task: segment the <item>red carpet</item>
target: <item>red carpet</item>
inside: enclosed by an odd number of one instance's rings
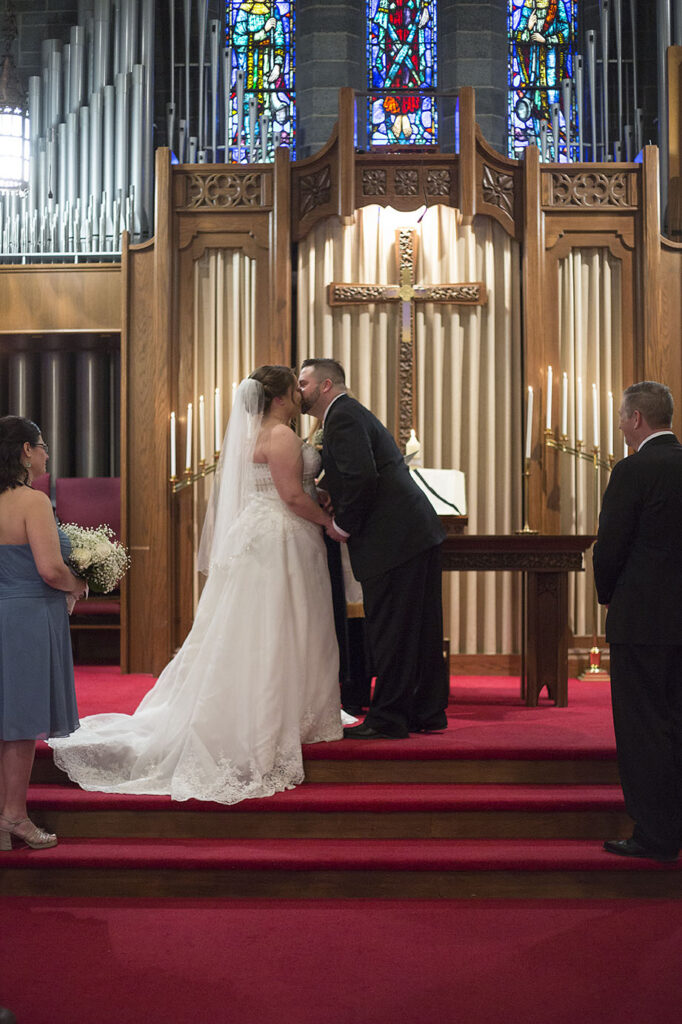
[[[676,1024],[680,1020],[682,903],[658,901],[572,901],[346,902],[149,900],[17,899],[0,899],[0,1003],[14,1008],[19,1024],[356,1024]]]
[[[452,677],[448,728],[443,734],[415,735],[400,741],[345,741],[307,746],[304,757],[309,760],[398,759],[468,759],[472,758],[547,759],[570,757],[615,760],[615,747],[611,717],[609,683],[569,680],[569,707],[557,708],[545,697],[537,708],[527,708],[519,696],[519,682],[516,677]],[[149,675],[124,675],[114,666],[78,667],[75,672],[80,716],[107,711],[132,712],[155,680]],[[42,754],[49,756],[49,750],[43,745]]]

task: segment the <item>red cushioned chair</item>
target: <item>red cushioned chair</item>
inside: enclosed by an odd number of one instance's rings
[[[55,490],[56,496],[56,513],[61,523],[73,523],[85,527],[95,527],[105,524],[112,528],[116,538],[120,540],[121,516],[120,489],[120,477],[107,478],[94,477],[90,478],[57,478]],[[86,600],[77,602],[71,617],[71,627],[75,655],[77,655],[77,634],[83,630],[120,631],[120,595],[116,592],[104,595],[91,595]]]

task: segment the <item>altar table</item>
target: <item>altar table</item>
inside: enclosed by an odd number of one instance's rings
[[[586,535],[551,535],[529,534],[501,535],[465,535],[459,532],[463,525],[454,517],[443,517],[448,534],[443,545],[443,571],[521,571],[524,575],[525,614],[524,645],[526,656],[522,661],[522,687],[527,706],[537,706],[539,693],[545,685],[550,697],[559,708],[568,704],[568,572],[584,571],[583,556],[597,538]]]

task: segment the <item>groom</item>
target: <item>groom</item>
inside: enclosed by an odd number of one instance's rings
[[[432,505],[414,481],[392,436],[370,411],[347,394],[343,366],[331,359],[308,359],[303,362],[299,377],[303,411],[323,419],[323,464],[335,522],[326,532],[336,540],[347,541],[353,572],[362,585],[366,624],[376,677],[374,695],[363,725],[343,730],[346,737],[359,739],[404,738],[411,732],[445,729],[449,684],[442,647],[441,545],[445,534]]]

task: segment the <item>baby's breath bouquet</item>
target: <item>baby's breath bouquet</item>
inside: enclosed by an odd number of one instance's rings
[[[94,593],[105,594],[113,590],[125,574],[130,564],[130,559],[126,550],[114,537],[113,529],[106,525],[95,527],[82,527],[75,524],[62,524],[61,529],[71,541],[71,551],[68,561],[69,566],[76,575],[86,581],[90,590]]]

